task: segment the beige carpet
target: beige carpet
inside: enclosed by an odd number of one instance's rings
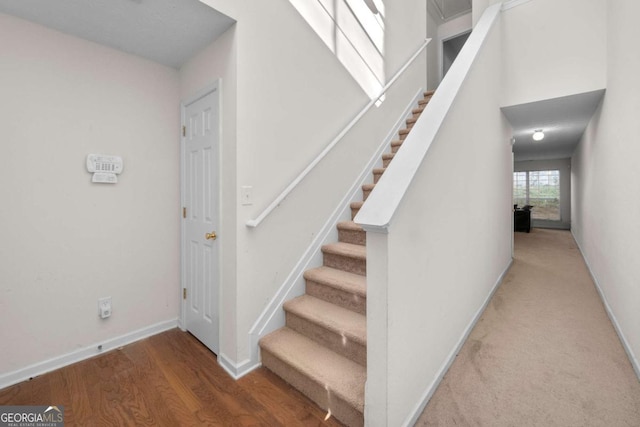
[[[423,426],[640,426],[640,384],[609,319],[574,240],[568,231],[535,229],[529,234],[515,232],[515,259],[512,267],[417,423]]]

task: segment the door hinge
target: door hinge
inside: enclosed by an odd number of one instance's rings
[[[187,208],[185,207],[183,207],[182,214],[183,218],[186,218],[187,216]]]
[[[187,289],[185,288],[183,288],[183,299],[185,299],[186,301],[187,295]]]
[[[186,126],[182,126],[182,136],[185,137],[186,135]]]

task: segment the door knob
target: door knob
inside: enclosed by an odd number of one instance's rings
[[[205,238],[208,240],[214,240],[218,237],[217,236],[214,230],[213,232],[209,233],[206,233]]]

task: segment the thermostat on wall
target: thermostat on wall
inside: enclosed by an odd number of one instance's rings
[[[94,154],[88,154],[86,163],[88,172],[93,173],[92,183],[111,183],[113,184],[117,183],[117,177],[116,175],[121,173],[123,169],[123,161],[121,157],[112,155]]]

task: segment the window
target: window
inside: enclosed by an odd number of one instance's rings
[[[292,4],[343,65],[371,99],[375,99],[386,83],[384,70],[385,64],[385,52],[384,48],[385,34],[385,9],[384,0],[288,0]]]
[[[560,177],[559,170],[514,172],[513,183],[513,203],[521,206],[528,205],[532,205],[532,218],[540,220],[551,220],[558,221],[561,219],[560,214]]]

